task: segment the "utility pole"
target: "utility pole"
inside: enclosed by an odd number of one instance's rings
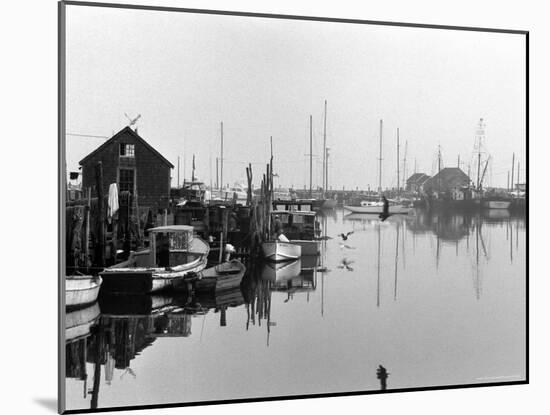
[[[177,163],[177,187],[179,190],[180,184],[180,156],[178,156]]]

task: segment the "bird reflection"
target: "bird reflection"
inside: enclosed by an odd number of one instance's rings
[[[344,269],[348,271],[352,271],[355,269],[350,265],[354,263],[354,261],[350,260],[346,259],[348,258],[343,258],[338,266],[339,269]]]

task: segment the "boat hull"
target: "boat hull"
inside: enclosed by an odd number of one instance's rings
[[[262,250],[265,258],[270,261],[276,262],[285,261],[289,261],[297,259],[301,257],[302,253],[300,245],[296,245],[291,243],[276,241],[269,242],[264,242],[262,245]]]
[[[66,280],[66,301],[65,303],[67,308],[75,308],[94,303],[97,299],[102,281],[101,277],[93,277],[77,277],[73,278],[69,277]]]
[[[483,201],[482,206],[483,208],[490,209],[509,209],[511,204],[511,201]]]
[[[193,240],[194,248],[189,254],[194,255],[194,259],[189,262],[169,267],[160,268],[123,266],[119,264],[105,270],[100,274],[103,279],[103,289],[108,292],[116,293],[137,294],[144,294],[169,290],[173,289],[175,284],[183,281],[188,282],[193,281],[198,278],[198,274],[206,267],[209,250],[208,244],[196,236]],[[143,256],[148,255],[149,250],[144,250],[137,254]]]
[[[383,206],[378,206],[374,205],[372,206],[344,206],[344,210],[345,209],[353,213],[376,214],[383,214]],[[389,205],[389,214],[408,214],[412,209],[412,208],[400,205]]]
[[[202,272],[199,279],[195,283],[195,290],[199,292],[208,291],[214,291],[217,293],[233,289],[239,286],[247,268],[239,261],[235,260],[230,262],[206,269]],[[223,267],[225,265],[229,266],[233,268],[232,272],[224,272]]]
[[[290,243],[294,245],[299,245],[301,248],[301,256],[315,256],[319,254],[319,245],[320,247],[319,241],[313,240],[296,240],[292,239],[294,240],[290,240]]]

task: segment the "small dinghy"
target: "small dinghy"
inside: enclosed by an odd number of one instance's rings
[[[66,294],[66,300],[65,304],[67,308],[78,308],[95,302],[97,299],[102,281],[101,277],[97,276],[83,275],[66,276],[65,288]]]
[[[195,290],[199,292],[210,291],[219,292],[233,289],[239,286],[247,268],[238,260],[232,260],[206,269],[201,272],[198,280],[195,281]]]

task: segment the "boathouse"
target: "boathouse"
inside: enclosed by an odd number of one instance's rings
[[[463,172],[460,168],[455,167],[451,168],[443,168],[435,175],[424,182],[422,186],[422,191],[426,193],[447,193],[454,194],[459,189],[469,188],[470,183],[470,179],[467,174]]]
[[[133,130],[129,127],[125,127],[79,162],[82,169],[82,189],[92,188],[92,197],[96,196],[95,166],[101,160],[103,168],[103,193],[108,195],[108,190],[111,183],[117,183],[119,192],[128,191],[133,194],[137,194],[140,207],[159,208],[167,205],[170,195],[171,170],[174,166],[156,150]]]
[[[420,192],[422,188],[422,185],[431,177],[423,173],[415,173],[409,177],[406,182],[406,186],[405,190],[408,191],[416,192]]]

